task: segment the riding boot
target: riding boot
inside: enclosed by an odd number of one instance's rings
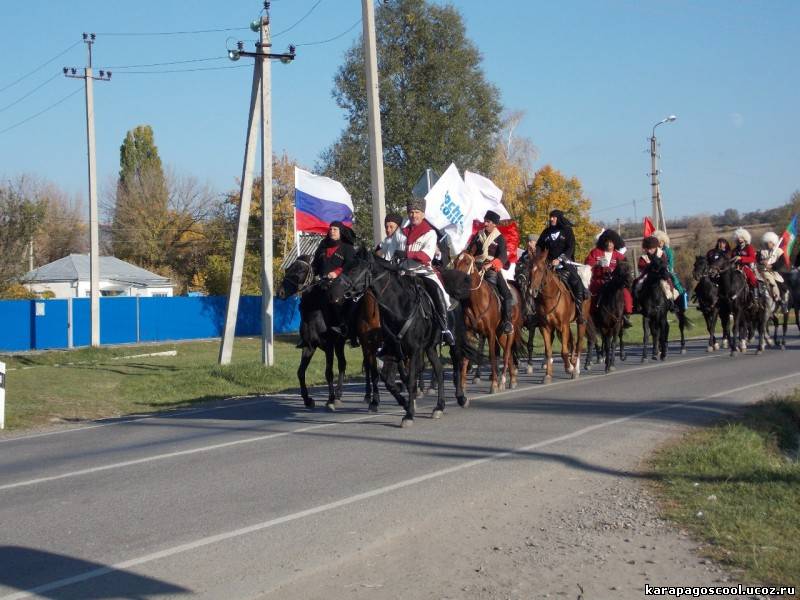
[[[511,321],[511,317],[513,313],[513,299],[508,285],[502,275],[503,274],[497,273],[497,288],[502,298],[501,306],[502,330],[503,334],[509,334],[513,332],[513,325]]]
[[[455,345],[455,341],[452,333],[449,328],[448,321],[448,306],[445,301],[443,293],[437,286],[436,289],[434,301],[436,305],[435,308],[437,319],[439,323],[442,335],[442,342],[450,346]]]

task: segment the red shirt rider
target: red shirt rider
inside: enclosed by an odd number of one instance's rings
[[[624,244],[617,234],[612,235],[606,230],[599,237],[595,248],[590,251],[584,263],[592,268],[592,275],[589,287],[590,293],[595,301],[603,284],[608,281],[619,263],[626,260],[625,255],[616,248],[617,244],[624,248]],[[630,290],[626,286],[623,291],[625,305],[624,310],[625,314],[633,314],[633,302]]]
[[[752,270],[757,258],[756,249],[750,244],[751,238],[748,231],[741,229],[737,229],[735,233],[737,244],[732,253],[732,260],[740,266],[742,272],[747,280],[748,285],[752,288],[757,287],[757,280],[755,274]]]

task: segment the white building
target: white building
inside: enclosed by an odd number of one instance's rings
[[[53,293],[56,298],[81,298],[90,296],[90,263],[88,254],[72,254],[68,256],[28,272],[22,279],[22,283],[33,293],[41,294],[48,291]],[[101,256],[100,261],[100,295],[108,296],[173,297],[173,285],[171,280],[111,256]]]

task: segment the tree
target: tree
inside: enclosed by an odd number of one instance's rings
[[[675,271],[687,289],[691,289],[692,273],[696,255],[703,255],[713,246],[717,236],[711,218],[707,214],[688,218],[687,227],[687,235],[682,238],[680,246],[674,248],[675,260]]]
[[[503,203],[513,218],[519,221],[529,209],[529,193],[528,189],[534,177],[533,164],[537,155],[536,149],[530,139],[516,135],[516,131],[524,116],[524,112],[516,111],[509,114],[504,118],[502,127],[497,137],[494,161],[490,177],[493,181],[503,192]]]
[[[529,233],[539,233],[546,227],[550,210],[561,209],[573,224],[576,241],[576,260],[582,261],[594,245],[595,236],[599,231],[599,226],[591,221],[590,214],[591,200],[584,196],[580,181],[575,177],[567,178],[549,164],[537,171],[529,188],[529,207],[519,218],[520,230]]]
[[[34,249],[36,265],[41,265],[49,263],[74,253],[88,253],[88,227],[78,199],[71,199],[60,189],[52,183],[42,183],[35,194],[43,206],[43,213],[41,222],[34,240]]]
[[[376,27],[382,135],[387,210],[397,210],[404,206],[413,186],[427,166],[442,172],[453,161],[459,168],[490,173],[495,153],[495,137],[500,127],[501,105],[497,88],[486,81],[481,68],[481,55],[467,36],[461,15],[452,5],[438,6],[424,0],[387,0],[376,9]],[[358,42],[345,53],[345,61],[336,75],[333,95],[338,105],[347,112],[347,125],[337,141],[323,153],[319,167],[324,173],[342,182],[353,196],[356,215],[356,230],[364,237],[371,238],[371,201],[368,147],[366,85],[362,44]]]
[[[28,270],[28,248],[43,219],[44,213],[44,204],[26,192],[26,179],[22,177],[14,181],[0,185],[0,296]]]

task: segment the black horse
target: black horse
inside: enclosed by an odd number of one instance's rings
[[[315,279],[310,256],[302,254],[286,270],[282,284],[278,292],[278,297],[284,299],[296,294],[300,294],[300,337],[303,345],[300,365],[297,372],[301,393],[305,406],[312,409],[316,406],[314,400],[309,394],[305,377],[308,366],[318,347],[324,351],[326,360],[325,375],[329,393],[326,407],[332,411],[341,403],[342,387],[346,369],[345,340],[343,336],[332,331],[332,327],[340,324],[340,318],[330,305],[326,293],[327,280]],[[335,354],[338,364],[338,379],[335,388],[333,382],[333,361]]]
[[[416,411],[417,374],[422,367],[425,356],[431,364],[437,388],[437,403],[432,413],[432,418],[437,419],[443,415],[445,408],[442,365],[438,355],[441,333],[433,315],[434,306],[419,277],[406,275],[403,268],[370,255],[365,259],[357,260],[349,270],[335,280],[329,292],[330,299],[338,303],[349,297],[359,296],[370,290],[374,295],[379,307],[384,345],[383,357],[385,365],[383,376],[388,389],[397,398],[399,393],[394,384],[396,373],[401,365],[406,364],[406,373],[400,373],[408,395],[403,401],[406,412],[401,424],[404,428],[413,424]],[[454,380],[457,400],[461,406],[467,406],[468,402],[460,378],[460,369],[456,368],[465,358],[470,349],[466,342],[466,335],[460,315],[454,315],[451,327],[456,343],[450,348],[454,366]],[[369,409],[377,411],[378,404],[374,400]]]
[[[720,259],[713,266],[710,271],[712,275],[717,275],[719,283],[720,301],[720,309],[728,310],[732,318],[731,337],[731,356],[735,356],[737,351],[744,353],[747,348],[747,343],[757,332],[759,335],[758,355],[765,349],[767,313],[767,306],[763,298],[765,294],[760,294],[762,298],[756,299],[751,291],[744,274],[729,259]]]
[[[669,323],[668,319],[669,303],[662,286],[662,281],[668,280],[670,276],[666,266],[663,262],[653,261],[648,269],[647,273],[636,295],[640,314],[643,316],[643,334],[642,363],[646,360],[648,345],[648,336],[652,337],[652,360],[660,359],[666,360],[669,332]]]
[[[796,325],[800,332],[800,272],[795,268],[783,274],[784,281],[788,291],[788,295],[787,310],[794,310]]]
[[[605,373],[615,370],[615,354],[617,339],[619,343],[621,361],[626,359],[623,340],[624,291],[630,284],[631,273],[628,263],[623,261],[618,264],[610,279],[601,286],[591,314],[594,328],[602,337],[602,352],[605,362]],[[595,341],[595,335],[590,335],[588,341],[586,366],[590,364],[592,345]]]
[[[515,276],[514,281],[518,289],[523,300],[522,309],[523,326],[528,330],[529,334],[526,343],[526,347],[528,362],[526,371],[529,375],[533,373],[533,350],[536,331],[538,324],[533,298],[529,291],[530,286],[529,283],[530,261],[527,257],[531,254],[526,254],[525,259],[518,262],[515,269]]]
[[[695,258],[693,270],[693,277],[697,282],[693,294],[693,298],[697,303],[699,309],[704,317],[709,335],[707,352],[720,349],[720,344],[716,336],[716,326],[718,317],[722,327],[722,348],[727,347],[730,342],[730,315],[726,304],[720,304],[719,297],[719,287],[716,281],[710,274],[710,266],[706,257],[700,255]]]

